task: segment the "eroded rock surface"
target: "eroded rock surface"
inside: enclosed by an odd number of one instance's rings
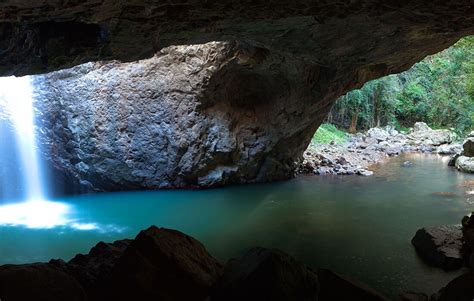
[[[347,67],[353,71],[345,77],[354,83],[372,74],[392,72],[405,68],[427,54],[437,52],[453,43],[457,38],[474,33],[472,5],[469,1],[458,0],[442,1],[395,1],[367,0],[347,2],[335,1],[292,1],[284,0],[235,2],[231,0],[213,1],[201,1],[189,0],[165,3],[157,0],[109,1],[102,0],[68,1],[43,0],[39,2],[31,0],[5,0],[0,5],[0,27],[2,55],[0,59],[0,74],[20,74],[49,71],[82,63],[87,61],[108,58],[130,61],[150,57],[165,46],[202,43],[212,41],[237,40],[252,42],[273,52],[286,53],[326,68],[321,74],[332,77]]]
[[[274,57],[261,66],[249,69],[242,64],[237,55],[242,46],[234,43],[214,42],[196,46],[174,46],[165,49],[152,58],[133,63],[92,63],[34,78],[36,90],[36,104],[42,120],[41,140],[51,162],[57,169],[73,175],[78,181],[90,183],[94,188],[109,190],[137,188],[205,187],[235,183],[245,183],[290,178],[296,167],[295,159],[299,157],[315,130],[314,116],[321,104],[311,100],[312,89],[300,80],[307,68],[296,61]],[[307,106],[300,105],[305,98]]]

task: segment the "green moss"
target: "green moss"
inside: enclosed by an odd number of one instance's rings
[[[334,125],[325,123],[320,126],[315,134],[312,139],[312,144],[328,144],[332,141],[333,141],[337,144],[342,144],[346,142],[348,138],[347,134],[344,132],[336,128]]]

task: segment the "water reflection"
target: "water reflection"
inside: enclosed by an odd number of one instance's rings
[[[102,233],[107,232],[121,232],[125,229],[114,225],[103,225],[96,223],[83,223],[73,218],[73,206],[66,203],[41,200],[32,200],[19,203],[0,205],[0,227],[25,227],[31,229],[50,229],[60,227],[73,229],[83,231],[97,231]]]

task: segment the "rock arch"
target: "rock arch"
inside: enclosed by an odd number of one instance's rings
[[[0,3],[0,75],[36,74],[65,69],[35,77],[37,99],[41,109],[48,154],[54,166],[80,180],[89,182],[96,188],[111,189],[205,186],[265,181],[292,177],[297,160],[337,97],[371,79],[405,70],[425,56],[448,47],[464,36],[474,33],[474,2],[460,0],[438,1],[389,1],[375,0],[333,1],[273,0],[269,1],[195,0],[169,1],[120,1],[90,0],[79,3],[72,1],[6,1]]]

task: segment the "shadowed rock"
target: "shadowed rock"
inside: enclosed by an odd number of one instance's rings
[[[404,292],[406,293],[401,293],[399,296],[399,301],[429,301],[429,296],[423,293],[411,292]]]
[[[222,265],[210,255],[201,243],[193,238],[178,231],[152,227],[144,231],[141,231],[118,260],[112,270],[111,279],[113,297],[122,300],[205,300],[210,293],[210,289],[214,286],[222,272]]]
[[[447,284],[447,286],[443,288],[437,293],[432,296],[431,301],[472,301],[474,298],[474,272],[468,272],[456,278]]]
[[[370,287],[358,281],[337,274],[327,269],[319,269],[317,273],[321,288],[319,299],[321,301],[343,300],[362,301],[388,301],[388,299]]]
[[[0,299],[7,301],[24,301],[28,300],[49,301],[83,301],[87,300],[86,293],[77,280],[72,277],[53,265],[42,263],[37,264],[21,265],[5,265],[0,267]]]
[[[453,225],[451,226],[443,226],[419,229],[416,233],[412,240],[412,243],[416,249],[418,254],[429,264],[440,267],[446,270],[450,270],[457,269],[463,266],[464,262],[463,256],[464,255],[461,226],[459,225]]]
[[[249,251],[241,258],[230,260],[226,266],[224,274],[212,298],[213,301],[219,300],[226,300],[230,301],[245,300],[253,301],[266,300],[282,301],[287,300],[318,300],[319,287],[318,278],[316,274],[290,256],[278,250],[259,248],[254,248]]]

